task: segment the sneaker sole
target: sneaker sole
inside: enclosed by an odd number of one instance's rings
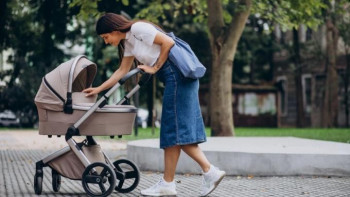
[[[159,194],[161,193],[155,194],[157,193],[151,194],[144,194],[140,193],[142,197],[143,196],[155,196],[159,197],[157,196],[166,197],[176,197],[177,193],[175,194],[169,194],[171,195],[167,194]]]
[[[151,196],[164,197],[175,197],[178,195],[145,195],[141,194],[141,196]]]
[[[226,175],[226,173],[225,173],[214,183],[214,187],[206,194],[202,196],[207,196],[208,195],[215,190],[218,185],[219,185],[222,180]]]

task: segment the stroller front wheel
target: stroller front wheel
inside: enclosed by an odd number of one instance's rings
[[[84,171],[82,177],[82,184],[85,191],[89,196],[100,197],[104,197],[110,195],[114,190],[116,183],[115,173],[112,168],[108,165],[104,163],[100,162],[96,162],[89,165]],[[104,181],[107,180],[109,181]]]

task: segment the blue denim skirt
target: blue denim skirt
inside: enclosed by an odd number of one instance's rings
[[[174,64],[167,60],[159,71],[157,72],[157,76],[161,82],[163,82],[165,87],[163,95],[162,114],[161,118],[160,141],[160,148],[165,148],[177,145],[196,144],[201,143],[206,141],[206,137],[204,124],[200,108],[198,95],[199,85],[199,79],[193,79],[185,78]]]

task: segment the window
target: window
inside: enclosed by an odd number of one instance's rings
[[[276,102],[275,95],[274,93],[270,93],[258,94],[253,92],[249,92],[247,93],[243,93],[239,95],[238,112],[245,115],[255,116],[267,114],[272,115],[276,114]]]
[[[276,78],[278,79],[276,80],[279,87],[280,94],[278,102],[279,108],[282,116],[286,116],[288,111],[288,88],[287,77],[285,76],[281,76]]]
[[[302,79],[303,97],[303,102],[304,110],[306,114],[310,114],[311,113],[312,101],[312,78],[311,74],[304,74],[303,76],[302,74]]]
[[[312,36],[313,32],[311,28],[307,28],[306,35],[306,41],[308,41],[312,40]]]

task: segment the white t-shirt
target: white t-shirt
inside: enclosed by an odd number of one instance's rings
[[[160,49],[161,49],[160,45],[153,43],[156,35],[158,31],[153,25],[145,22],[135,22],[131,27],[130,31],[126,33],[125,46],[124,55],[125,57],[129,56],[133,56],[140,62],[146,65],[153,66],[160,54]]]

